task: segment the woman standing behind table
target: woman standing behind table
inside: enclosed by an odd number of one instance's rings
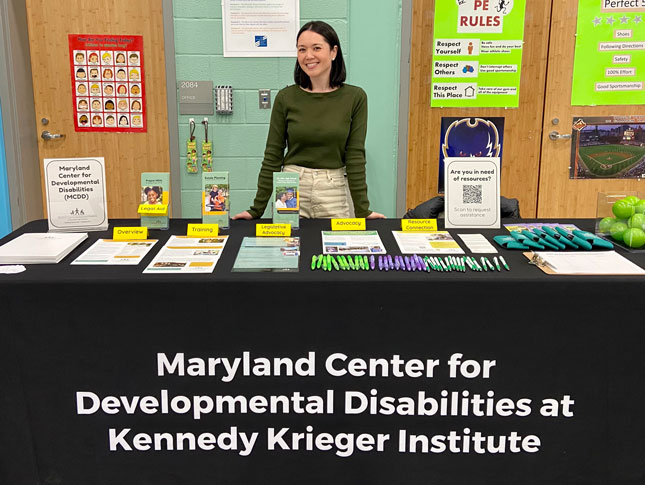
[[[344,84],[346,73],[338,36],[331,26],[321,21],[312,21],[302,26],[297,37],[297,59],[294,75],[296,84],[281,90],[275,99],[264,157],[258,180],[258,188],[253,205],[249,210],[235,215],[232,219],[247,219],[258,218],[263,214],[273,189],[273,173],[280,170],[300,173],[300,215],[307,218],[342,218],[350,215],[346,191],[347,182],[352,198],[356,217],[385,218],[382,214],[370,210],[367,195],[365,164],[365,139],[367,127],[367,96],[360,87]]]

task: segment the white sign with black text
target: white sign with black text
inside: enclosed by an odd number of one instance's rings
[[[105,177],[105,166],[103,156],[94,158],[68,158],[44,159],[44,168],[49,231],[79,232],[108,230],[108,222]]]
[[[445,167],[444,173],[445,179],[445,228],[500,228],[500,157],[473,157],[461,158],[455,157],[444,159]]]

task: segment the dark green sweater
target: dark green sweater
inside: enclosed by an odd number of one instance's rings
[[[365,171],[365,141],[367,126],[367,96],[361,88],[345,84],[335,91],[327,93],[310,93],[295,85],[282,89],[275,98],[264,157],[258,180],[258,189],[253,205],[249,211],[254,218],[260,217],[264,211],[272,191],[273,173],[281,170],[283,165],[293,164],[309,168],[324,169],[337,169],[345,166],[350,191],[354,205],[356,217],[365,217],[370,214]]]

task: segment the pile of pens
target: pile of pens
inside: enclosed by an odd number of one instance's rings
[[[377,266],[380,271],[413,271],[466,272],[466,267],[475,272],[488,271],[501,271],[501,265],[509,272],[511,270],[503,257],[493,257],[493,263],[486,257],[482,256],[479,262],[472,256],[444,256],[443,258],[435,256],[427,256],[421,257],[415,254],[407,256],[378,255],[378,259],[373,255],[336,255],[312,255],[311,270],[321,269],[325,271],[340,270],[361,270],[366,271],[375,270]]]

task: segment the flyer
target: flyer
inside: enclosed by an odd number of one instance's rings
[[[386,254],[385,248],[377,231],[322,231],[323,254]]]
[[[103,35],[69,34],[68,39],[75,132],[126,132],[141,133],[147,131],[146,101],[143,54],[143,35]]]
[[[435,0],[434,37],[432,46],[431,83],[431,107],[518,107],[523,45],[525,9],[526,0]]]
[[[439,231],[423,233],[417,232],[392,231],[392,232],[402,254],[464,254],[464,252],[456,241],[452,237],[448,231]]]
[[[141,174],[141,182],[140,201],[138,210],[141,220],[141,226],[145,226],[151,229],[169,229],[170,184],[170,174],[167,172],[145,172]]]
[[[210,238],[195,238],[184,236],[177,236],[173,235],[150,263],[143,273],[212,273],[227,242],[228,236],[221,236]]]
[[[579,0],[571,99],[571,105],[640,105],[645,104],[645,20],[645,2],[633,0],[615,0],[611,1],[589,0]]]
[[[71,232],[108,230],[108,222],[104,157],[94,158],[68,158],[44,159],[44,172],[47,209],[49,230]]]
[[[297,237],[244,237],[234,264],[232,271],[298,271],[299,266],[300,244],[300,239]]]
[[[292,229],[299,229],[299,205],[300,201],[299,184],[299,174],[295,172],[275,172],[273,175],[273,223],[278,224],[291,224]]]
[[[229,216],[230,206],[229,197],[230,193],[229,186],[229,176],[228,172],[202,172],[202,222],[208,224],[218,224],[220,228],[229,228]]]
[[[75,260],[70,264],[75,265],[138,265],[157,242],[157,240],[125,240],[99,239],[89,248]]]
[[[223,46],[224,57],[296,57],[295,38],[300,27],[299,0],[243,0],[222,0],[222,14]]]

